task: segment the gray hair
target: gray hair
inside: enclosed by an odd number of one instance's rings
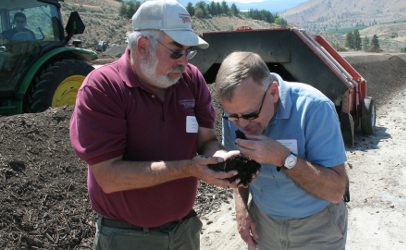
[[[225,98],[226,100],[231,101],[235,87],[239,85],[242,81],[250,77],[259,85],[263,85],[267,87],[270,83],[271,77],[270,72],[266,64],[258,54],[251,52],[243,52],[234,52],[227,56],[223,61],[217,74],[215,82],[216,88],[216,94],[219,99]]]
[[[150,42],[150,45],[154,52],[155,51],[157,47],[157,40],[159,40],[163,37],[164,33],[162,31],[156,30],[142,30],[140,31],[131,31],[126,33],[126,34],[128,41],[128,47],[131,51],[132,50],[137,47],[138,38],[142,37],[146,37]]]

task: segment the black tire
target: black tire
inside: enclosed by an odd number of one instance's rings
[[[341,112],[340,116],[341,130],[344,143],[349,146],[352,147],[354,146],[354,125],[353,118],[351,114],[345,112]]]
[[[373,134],[375,130],[376,124],[376,110],[374,100],[370,97],[366,96],[368,97],[365,97],[362,104],[361,123],[361,129],[364,134]]]
[[[90,65],[82,61],[74,59],[63,59],[65,60],[58,61],[50,65],[41,72],[32,84],[30,90],[25,107],[28,112],[35,113],[44,111],[50,107],[58,107],[68,105],[75,105],[75,102],[78,90],[84,79],[94,68]]]

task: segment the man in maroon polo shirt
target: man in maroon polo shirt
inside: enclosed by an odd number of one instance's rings
[[[224,187],[236,187],[239,180],[231,183],[223,179],[235,176],[236,172],[213,172],[206,165],[218,163],[236,153],[223,150],[214,133],[215,111],[211,103],[211,96],[203,77],[196,67],[187,63],[196,53],[192,46],[207,48],[208,44],[193,33],[191,26],[191,18],[187,11],[176,1],[146,1],[132,17],[134,31],[127,34],[129,45],[124,55],[118,60],[93,71],[87,77],[79,90],[75,110],[71,119],[70,134],[73,147],[80,158],[88,163],[88,191],[92,207],[99,215],[94,245],[94,249],[199,249],[201,224],[193,210],[199,178],[208,183]]]

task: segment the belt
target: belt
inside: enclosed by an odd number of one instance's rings
[[[162,225],[155,227],[142,227],[123,221],[110,219],[110,218],[103,217],[101,221],[101,224],[108,227],[120,229],[135,230],[143,230],[144,228],[153,229],[164,229],[170,226],[181,222],[189,218],[197,216],[197,213],[192,209],[187,215],[179,220],[168,222]]]

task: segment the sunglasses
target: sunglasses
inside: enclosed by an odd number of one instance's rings
[[[192,48],[192,47],[186,50],[181,50],[177,49],[173,50],[167,47],[158,40],[156,38],[156,41],[166,48],[171,51],[170,58],[173,59],[178,59],[184,55],[185,53],[186,55],[186,59],[189,60],[193,58],[197,53],[197,51],[193,49]]]
[[[25,20],[15,20],[16,23],[25,23]]]
[[[223,112],[222,118],[232,122],[236,122],[241,118],[245,120],[253,120],[258,118],[263,106],[266,95],[270,85],[272,84],[269,84],[264,94],[261,105],[258,111],[259,112],[254,113],[244,114],[240,116],[234,115],[229,115],[224,113],[224,109]]]

